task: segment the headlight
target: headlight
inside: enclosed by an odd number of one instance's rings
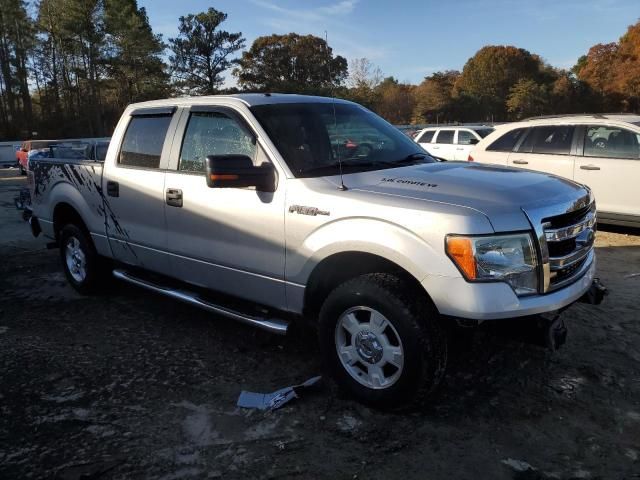
[[[448,235],[446,239],[446,251],[468,281],[500,281],[508,283],[517,295],[524,295],[537,293],[538,280],[537,269],[538,262],[532,238],[530,234],[511,234],[490,236],[472,237]]]

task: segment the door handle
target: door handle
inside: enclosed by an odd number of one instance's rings
[[[529,163],[528,161],[522,160],[513,160],[514,161],[512,163],[516,164],[525,165]]]
[[[464,150],[464,148],[463,147],[460,147],[456,148],[456,150]]]
[[[107,195],[113,197],[119,197],[119,183],[114,181],[107,181]]]
[[[438,149],[441,147],[435,146],[431,147],[434,149]]]
[[[591,164],[589,165],[584,165],[580,166],[580,169],[585,170],[600,170],[600,167]]]
[[[166,191],[166,201],[167,205],[181,208],[183,205],[183,194],[181,189],[168,188]]]

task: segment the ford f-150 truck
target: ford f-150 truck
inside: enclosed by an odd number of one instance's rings
[[[283,94],[244,94],[154,101],[128,106],[116,128],[103,163],[49,158],[35,160],[29,173],[32,191],[32,229],[52,239],[51,246],[59,246],[63,268],[71,285],[84,294],[95,290],[107,275],[276,333],[285,333],[290,322],[306,318],[316,323],[325,364],[339,385],[363,402],[386,408],[427,395],[441,380],[447,363],[449,323],[507,319],[524,324],[539,314],[557,312],[596,290],[594,241],[596,218],[594,198],[587,187],[550,175],[503,167],[436,161],[401,132],[365,108],[344,100]],[[356,147],[343,148],[347,139]]]

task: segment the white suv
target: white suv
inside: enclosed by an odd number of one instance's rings
[[[474,145],[488,135],[493,132],[494,128],[487,126],[447,126],[445,127],[431,127],[421,130],[414,138],[429,154],[443,160],[467,160],[469,154]]]
[[[626,226],[640,226],[640,116],[629,114],[602,114],[541,117],[501,126],[475,146],[467,160],[504,165],[551,173],[589,186],[594,193],[597,204],[599,221]]]

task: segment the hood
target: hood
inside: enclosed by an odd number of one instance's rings
[[[487,216],[496,232],[519,230],[526,230],[532,228],[523,211],[534,210],[542,206],[563,205],[589,194],[587,189],[581,185],[566,179],[548,174],[512,168],[463,162],[439,162],[398,168],[350,174],[344,176],[344,183],[350,189],[444,203],[470,208],[479,211]],[[334,177],[332,181],[339,180]]]

